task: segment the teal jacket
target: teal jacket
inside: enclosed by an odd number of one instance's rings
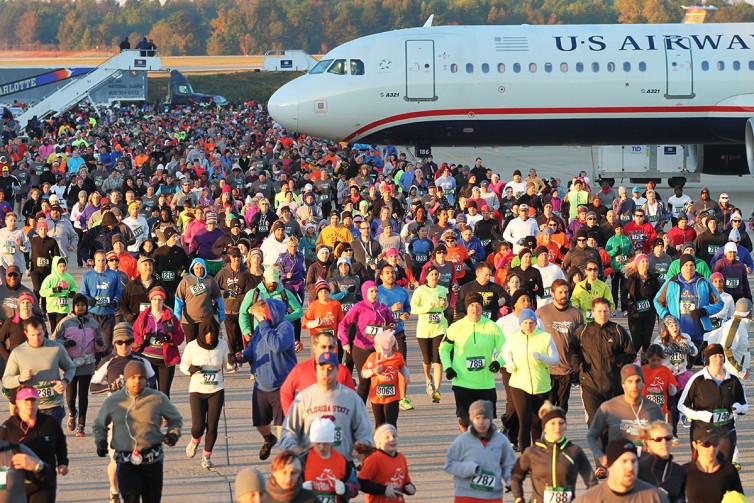
[[[634,251],[631,239],[624,235],[613,235],[608,241],[605,247],[606,252],[610,257],[612,267],[615,272],[619,272],[622,267],[632,255]]]
[[[657,294],[654,300],[654,305],[659,318],[662,319],[669,314],[680,319],[680,310],[679,306],[681,287],[678,278],[678,274],[668,278]],[[713,328],[709,316],[717,313],[722,310],[724,303],[723,299],[718,295],[714,285],[706,278],[697,274],[696,281],[697,295],[700,300],[698,308],[704,308],[708,314],[700,319],[705,332],[710,332]]]
[[[255,323],[253,317],[250,313],[250,309],[254,303],[258,301],[272,298],[281,301],[286,304],[286,313],[284,318],[291,323],[303,317],[304,312],[295,294],[283,288],[282,284],[278,283],[274,291],[270,294],[262,281],[256,288],[247,292],[243,300],[239,310],[239,322],[242,334],[251,334],[254,330]]]

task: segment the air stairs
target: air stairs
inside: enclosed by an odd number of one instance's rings
[[[119,78],[124,72],[155,71],[163,70],[160,56],[154,51],[132,49],[123,51],[99,65],[96,69],[80,78],[74,79],[37,103],[15,119],[23,131],[31,118],[35,116],[40,120],[50,116],[54,116],[64,113],[89,95],[90,92],[100,86],[110,78]]]

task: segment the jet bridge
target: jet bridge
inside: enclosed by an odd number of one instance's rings
[[[104,62],[93,71],[82,77],[71,81],[34,105],[17,117],[16,121],[22,130],[26,127],[28,121],[35,116],[41,120],[50,116],[55,116],[65,112],[88,96],[90,92],[100,86],[111,78],[118,78],[125,72],[156,71],[163,70],[160,56],[154,51],[133,49],[123,51]]]

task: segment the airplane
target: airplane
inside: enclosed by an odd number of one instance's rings
[[[312,70],[277,89],[267,105],[273,119],[292,131],[337,141],[415,146],[418,156],[431,152],[431,146],[516,146],[561,145],[695,144],[699,172],[721,174],[754,174],[754,24],[579,25],[511,26],[431,26],[431,18],[423,27],[396,30],[358,38],[327,52]]]

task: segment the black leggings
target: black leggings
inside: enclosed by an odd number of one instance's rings
[[[377,428],[383,424],[388,423],[396,427],[397,429],[397,421],[399,414],[399,401],[396,400],[385,404],[378,404],[372,403],[372,409],[374,416],[375,424],[375,428]]]
[[[93,375],[79,375],[73,377],[72,381],[66,389],[66,401],[70,416],[78,415],[78,425],[82,427],[86,425],[86,417],[89,399],[88,395],[89,391],[89,386]],[[77,394],[79,407],[76,408]]]
[[[237,352],[241,352],[245,349],[243,343],[242,335],[241,333],[238,314],[227,314],[224,322],[226,330],[227,341],[229,348],[228,360],[230,364],[236,364],[235,355]]]
[[[167,366],[162,358],[147,358],[152,366],[157,378],[157,389],[169,397],[170,395],[170,391],[175,374],[175,366]]]
[[[184,332],[186,344],[190,343],[197,338],[199,329],[199,323],[190,324],[186,323],[182,323],[182,327]]]
[[[515,404],[515,408],[519,421],[518,443],[521,452],[531,445],[533,439],[540,439],[542,432],[542,427],[541,422],[538,416],[538,412],[547,397],[547,393],[536,395],[532,395],[520,389],[510,386],[511,398]]]
[[[58,323],[64,319],[67,315],[62,313],[48,313],[48,317],[50,322],[51,331],[50,333],[54,332],[56,328]]]
[[[353,358],[354,366],[358,374],[358,385],[356,390],[358,395],[361,397],[365,404],[367,400],[369,393],[371,379],[362,377],[362,370],[367,359],[374,350],[375,349],[367,350],[354,345],[351,352]]]
[[[650,311],[637,316],[628,316],[628,323],[635,352],[638,353],[642,348],[646,354],[646,352],[651,342],[653,336],[653,332],[656,320],[656,315],[654,311]]]
[[[625,278],[620,270],[611,273],[611,293],[615,303],[617,309],[625,310],[627,306],[619,306],[620,302],[620,294]]]
[[[441,344],[444,337],[442,334],[431,338],[417,338],[418,343],[422,354],[424,364],[429,365],[433,363],[437,364],[441,363],[440,359],[439,350]]]
[[[40,296],[40,288],[43,281],[49,274],[44,268],[38,268],[40,269],[35,269],[29,272],[32,282],[32,290],[36,297],[39,301],[42,312],[46,312],[47,302],[46,298]]]
[[[191,434],[194,439],[200,439],[206,431],[204,450],[211,453],[218,436],[218,428],[220,416],[224,403],[224,388],[214,393],[208,394],[193,392],[189,394],[192,421]]]

